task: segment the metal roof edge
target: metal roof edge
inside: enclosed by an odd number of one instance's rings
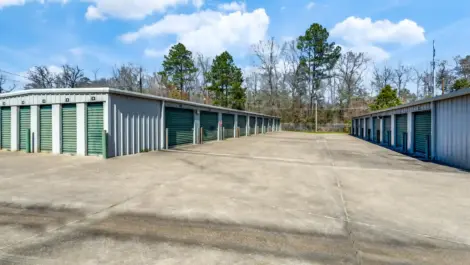
[[[274,118],[278,119],[281,117],[272,116],[264,114],[233,109],[222,107],[193,102],[175,99],[159,96],[138,93],[138,92],[127,91],[119,89],[107,87],[99,87],[95,88],[62,88],[40,89],[32,89],[12,92],[0,94],[0,98],[22,96],[28,95],[45,94],[70,93],[105,93],[135,97],[162,101],[188,105],[192,106],[209,108],[221,110],[229,112],[241,113],[249,115],[258,116],[269,118]]]
[[[109,91],[110,93],[119,95],[123,95],[142,98],[157,100],[168,102],[193,106],[209,108],[227,111],[230,112],[242,113],[255,116],[259,116],[271,118],[279,118],[279,117],[258,113],[250,112],[246,111],[227,108],[218,106],[210,105],[199,103],[176,99],[159,96],[143,94],[137,92],[129,91],[122,90],[114,88],[110,88]]]
[[[31,89],[0,94],[0,98],[8,97],[12,97],[25,95],[46,94],[67,93],[81,93],[79,92],[86,93],[108,93],[110,88],[106,87],[98,87],[96,88],[62,88],[40,89]]]
[[[386,109],[381,110],[372,112],[366,114],[355,116],[354,115],[353,119],[358,118],[373,116],[381,113],[399,109],[415,106],[425,104],[427,103],[440,101],[449,99],[462,96],[469,95],[470,93],[470,88],[466,88],[464,89],[458,90],[458,91],[443,95],[431,98],[428,98],[413,102]]]

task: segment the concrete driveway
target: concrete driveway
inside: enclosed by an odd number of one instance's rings
[[[42,155],[0,152],[0,264],[440,264],[466,264],[470,258],[470,174],[451,168],[417,160],[346,135],[321,135],[282,132],[187,147],[165,152],[149,153],[107,160],[96,158]]]

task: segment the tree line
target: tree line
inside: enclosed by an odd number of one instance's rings
[[[419,70],[407,65],[399,64],[395,67],[387,65],[380,67],[375,66],[367,55],[361,52],[343,51],[339,45],[329,39],[329,32],[322,25],[314,23],[302,35],[291,41],[279,42],[272,38],[262,41],[252,47],[253,66],[243,69],[236,65],[231,54],[226,51],[212,59],[200,54],[194,54],[181,43],[174,45],[164,57],[161,70],[157,72],[146,71],[142,66],[129,63],[113,67],[111,77],[99,77],[99,69],[92,70],[93,76],[86,76],[84,70],[78,66],[63,65],[61,71],[53,74],[47,66],[35,66],[27,74],[28,83],[24,89],[58,88],[65,87],[113,87],[125,90],[175,98],[243,110],[254,111],[282,117],[283,122],[295,124],[309,124],[315,122],[316,116],[320,125],[335,124],[346,124],[354,116],[365,112],[389,107],[431,96],[434,90],[447,93],[470,86],[470,56],[463,57],[457,56],[452,63],[445,60],[438,60],[436,66],[436,87],[434,87],[434,78],[431,69]],[[410,91],[412,85],[416,86],[417,94]],[[313,112],[318,107],[318,116]]]

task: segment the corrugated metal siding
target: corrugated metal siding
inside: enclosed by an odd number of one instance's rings
[[[159,120],[161,112],[161,102],[154,100],[116,95],[112,94],[110,97],[110,111],[109,115],[110,127],[108,147],[108,153],[110,157],[135,154],[140,152],[145,149],[150,150],[157,150],[159,137]]]
[[[435,158],[437,160],[450,165],[466,169],[470,169],[470,96],[467,96],[440,101],[436,103],[436,132],[435,139],[436,143]]]

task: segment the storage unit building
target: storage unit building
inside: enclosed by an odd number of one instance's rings
[[[13,151],[40,152],[59,154],[84,155],[113,157],[169,148],[183,145],[200,143],[222,139],[222,127],[226,129],[223,133],[224,138],[234,137],[239,126],[241,135],[247,135],[248,117],[263,119],[272,119],[276,117],[255,113],[149,95],[109,88],[80,88],[78,89],[44,89],[13,92],[0,95],[0,148]]]
[[[367,118],[372,118],[376,120],[382,120],[379,131],[383,139],[383,143],[400,152],[404,152],[441,162],[450,165],[466,169],[470,169],[470,142],[469,138],[470,126],[470,88],[444,95],[426,99],[403,105],[388,109],[378,111],[353,118],[359,120]]]

